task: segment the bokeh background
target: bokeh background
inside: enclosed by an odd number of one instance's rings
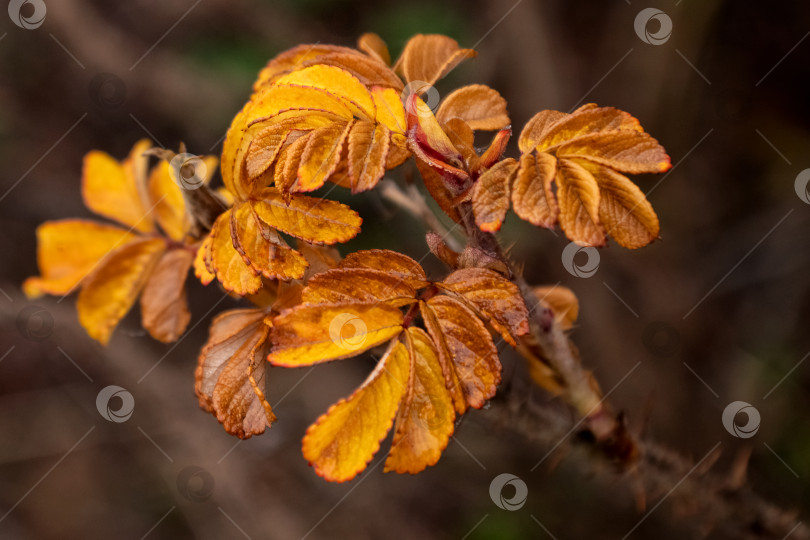
[[[354,482],[333,486],[317,477],[300,455],[300,440],[307,426],[334,401],[350,392],[372,367],[371,359],[355,359],[303,370],[271,370],[268,395],[280,419],[267,434],[242,442],[228,436],[214,418],[198,410],[192,388],[195,361],[214,313],[239,304],[212,287],[190,286],[193,317],[189,332],[174,346],[156,343],[140,329],[137,309],[124,320],[106,349],[91,341],[76,322],[74,298],[26,300],[19,288],[25,277],[36,273],[34,229],[42,220],[89,215],[78,192],[81,157],[94,148],[122,158],[141,136],[173,149],[183,140],[192,152],[218,154],[228,122],[248,97],[255,74],[270,57],[293,45],[310,42],[350,45],[365,30],[382,34],[395,55],[412,33],[443,32],[480,53],[437,85],[441,94],[461,84],[480,82],[496,87],[507,99],[516,131],[537,111],[550,108],[568,111],[588,101],[629,110],[669,149],[675,167],[664,176],[637,178],[660,215],[663,239],[635,253],[614,245],[601,251],[599,270],[590,278],[575,278],[560,263],[565,237],[509,219],[501,235],[531,282],[567,285],[581,298],[581,316],[573,335],[585,361],[635,429],[697,461],[720,441],[722,454],[714,468],[722,474],[740,453],[751,452],[749,482],[769,500],[810,519],[810,360],[810,239],[810,203],[800,172],[810,167],[810,77],[810,4],[786,1],[654,1],[568,2],[561,0],[483,1],[171,0],[45,0],[48,12],[41,27],[25,30],[0,13],[0,502],[0,538],[621,538],[642,518],[627,486],[566,456],[567,442],[539,467],[533,468],[549,451],[512,432],[508,422],[488,422],[488,409],[467,415],[438,465],[415,477],[382,474],[381,455]],[[362,235],[342,250],[389,246],[420,258],[426,253],[422,225],[373,193],[351,199],[366,220]],[[688,538],[700,534],[700,520],[662,505],[633,532],[633,538]],[[97,392],[114,383],[133,394],[136,411],[126,423],[107,422],[95,408]],[[516,475],[529,487],[525,507],[512,512],[498,508],[488,494],[491,480],[502,472]],[[745,401],[760,411],[761,425],[753,438],[736,438],[723,428],[721,413],[733,401]],[[653,5],[672,20],[672,35],[660,45],[644,43],[633,26],[638,12]],[[525,368],[506,352],[505,379],[525,378]],[[551,397],[536,389],[526,399],[554,405]],[[646,31],[657,34],[660,22],[649,21]],[[424,260],[434,272],[442,269],[430,256]]]

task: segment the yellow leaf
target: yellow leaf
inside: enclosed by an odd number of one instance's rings
[[[154,230],[153,220],[149,213],[151,209],[144,207],[141,191],[146,189],[146,156],[141,155],[152,146],[148,140],[140,140],[133,148],[128,158],[121,164],[104,152],[92,151],[84,157],[82,176],[82,193],[85,205],[95,213],[115,220],[124,225],[142,232],[150,232]]]
[[[390,131],[382,124],[376,124],[366,121],[358,121],[352,127],[348,139],[348,170],[351,181],[352,192],[356,193],[372,189],[384,175],[386,160],[390,145]]]
[[[132,242],[111,253],[105,260],[85,281],[77,301],[77,307],[80,323],[92,338],[98,341],[103,345],[107,344],[114,328],[132,306],[155,265],[166,248],[166,242],[162,239],[145,239]]]
[[[403,254],[389,250],[373,249],[354,252],[346,256],[339,264],[339,268],[366,268],[381,271],[409,284],[416,288],[421,288],[427,285],[425,272],[418,262]]]
[[[522,154],[526,154],[532,151],[545,136],[549,129],[559,121],[569,116],[568,114],[559,111],[551,110],[544,110],[534,115],[526,124],[521,132],[518,141],[519,150]]]
[[[474,84],[459,88],[443,99],[436,114],[436,118],[443,124],[452,118],[458,118],[464,120],[474,130],[499,130],[509,125],[510,122],[506,107],[506,101],[496,90],[484,85]]]
[[[643,132],[639,122],[628,113],[612,107],[592,107],[582,107],[573,113],[548,126],[541,138],[536,145],[537,151],[549,151],[561,144],[579,137],[597,133],[618,130],[623,130],[635,132]]]
[[[215,272],[213,266],[211,253],[213,240],[210,234],[203,239],[198,248],[194,262],[195,276],[200,280],[203,285],[207,285],[216,278]]]
[[[208,341],[202,349],[195,374],[195,391],[203,408],[216,416],[227,432],[243,439],[263,433],[276,419],[264,395],[266,368],[264,357],[269,350],[268,327],[264,322],[265,311],[256,309],[229,310],[217,316],[212,323]]]
[[[231,229],[236,248],[247,265],[251,266],[254,272],[262,274],[265,278],[286,280],[302,278],[308,265],[306,259],[299,253],[288,246],[279,236],[276,231],[261,224],[255,219],[250,203],[243,203],[231,209]]]
[[[385,41],[378,35],[374,33],[363,33],[358,40],[358,48],[370,56],[386,64],[390,64],[391,58]]]
[[[261,128],[251,139],[245,157],[245,171],[248,179],[256,178],[267,170],[275,161],[291,133],[302,130],[310,130],[326,126],[335,122],[336,117],[330,115],[316,114],[307,114],[302,116],[294,116],[290,118],[284,118],[277,122],[262,123],[257,126]]]
[[[379,449],[380,443],[390,429],[402,397],[407,387],[409,367],[409,355],[404,345],[398,341],[393,341],[375,369],[361,386],[348,399],[344,399],[335,404],[308,429],[303,441],[303,454],[314,468],[317,474],[331,481],[343,482],[351,479],[363,470]]]
[[[41,277],[30,277],[23,283],[23,290],[30,299],[45,294],[61,295],[69,293],[97,267],[105,257],[116,249],[133,241],[139,237],[117,227],[86,220],[63,220],[42,223],[37,229],[37,258]]]
[[[375,121],[384,125],[392,132],[404,135],[407,128],[404,105],[401,100],[400,93],[391,88],[373,87],[371,89],[372,97],[375,103],[376,111]]]
[[[471,408],[482,408],[487,400],[494,396],[501,379],[501,366],[496,348],[488,331],[481,320],[468,308],[457,300],[446,296],[435,296],[424,304],[438,323],[438,328],[426,325],[434,343],[442,341],[450,358],[442,361],[444,367],[450,364],[455,372],[466,402]],[[444,348],[440,346],[438,348],[440,359]]]
[[[241,254],[236,250],[231,229],[231,209],[219,216],[213,226],[211,233],[211,260],[214,271],[218,280],[226,290],[241,296],[256,293],[262,285],[259,273],[246,264]]]
[[[421,81],[431,85],[443,77],[464,59],[475,57],[477,53],[471,49],[461,49],[456,40],[445,36],[436,34],[426,35],[419,34],[412,37],[406,44],[395,68],[401,71],[408,82]]]
[[[403,397],[396,419],[395,432],[388,457],[385,463],[385,472],[392,471],[415,474],[438,461],[454,430],[455,411],[443,377],[436,350],[430,337],[420,328],[409,328],[406,334],[406,341],[411,359],[410,376],[406,393]]]
[[[281,153],[276,163],[274,170],[274,182],[276,187],[285,195],[296,188],[298,181],[298,173],[300,166],[303,153],[307,146],[313,132],[310,131],[299,135],[286,146]]]
[[[416,290],[410,284],[399,277],[388,272],[364,268],[336,268],[315,275],[308,281],[306,287],[302,293],[302,302],[316,304],[334,303],[332,304],[387,302],[392,300],[415,301]]]
[[[398,335],[402,331],[403,314],[398,308],[376,302],[364,304],[350,304],[300,305],[282,312],[274,319],[272,335],[274,348],[268,358],[271,364],[288,367],[305,366],[343,358],[353,357]]]
[[[165,343],[176,341],[181,336],[188,324],[190,317],[187,305],[185,282],[194,257],[192,252],[184,248],[167,250],[160,259],[148,279],[141,295],[141,306],[142,326],[149,331],[150,335],[156,339]]]
[[[335,66],[319,65],[315,65],[293,71],[276,79],[274,84],[279,86],[288,85],[298,85],[308,88],[322,89],[337,97],[348,106],[352,113],[368,120],[374,119],[376,115],[376,107],[368,89],[355,77],[345,70]]]
[[[342,148],[351,128],[353,122],[339,123],[317,129],[311,132],[307,140],[306,146],[302,152],[297,177],[296,191],[306,192],[315,190],[321,187],[335,170],[340,162]]]
[[[437,285],[460,295],[484,316],[488,318],[492,327],[498,331],[509,344],[516,346],[515,337],[527,334],[529,330],[528,317],[528,312],[518,287],[514,284],[496,272],[482,268],[465,268],[453,272]]]
[[[312,243],[329,245],[351,239],[359,233],[362,220],[358,214],[348,207],[335,201],[293,194],[289,204],[286,204],[281,193],[273,188],[268,188],[259,195],[261,199],[252,202],[257,217],[271,227]]]
[[[517,162],[510,157],[499,162],[480,176],[473,186],[472,191],[472,205],[475,216],[475,221],[481,230],[488,232],[496,232],[500,229],[509,207],[510,187],[511,182],[517,168]]]
[[[660,231],[659,220],[652,206],[638,187],[625,176],[609,168],[598,165],[587,164],[587,168],[593,175],[599,185],[600,191],[599,217],[607,232],[618,243],[625,248],[636,249],[644,246],[657,239]]]
[[[557,161],[555,157],[545,153],[528,153],[521,156],[517,173],[512,189],[512,203],[515,213],[521,218],[537,226],[552,228],[557,221],[559,213],[559,206],[552,190],[552,183],[555,178],[557,170]]]
[[[269,61],[267,65],[260,71],[257,81],[254,84],[254,91],[258,91],[262,87],[272,82],[282,75],[299,68],[309,60],[314,60],[321,56],[332,53],[338,52],[360,54],[350,48],[338,46],[321,44],[316,43],[314,44],[303,44],[292,48],[281,53]]]
[[[375,58],[353,51],[352,53],[338,52],[326,54],[314,59],[304,62],[303,66],[316,65],[314,64],[333,66],[343,69],[356,78],[366,87],[380,86],[392,88],[401,91],[403,87],[401,79],[393,72],[389,66]]]
[[[162,160],[152,169],[149,180],[149,193],[154,209],[155,216],[159,225],[166,235],[177,241],[182,240],[188,225],[188,221],[185,210],[185,205],[181,189],[172,178],[170,171],[170,164]]]
[[[559,218],[560,226],[569,239],[581,245],[600,246],[605,245],[605,231],[599,219],[599,211],[600,197],[598,184],[592,175],[580,165],[570,160],[560,159],[558,165],[556,178],[558,186],[557,194],[560,208]]]
[[[329,113],[348,121],[353,118],[353,109],[347,101],[342,99],[337,95],[325,89],[312,86],[287,85],[276,83],[263,89],[253,97],[246,111],[247,113],[245,125],[249,126],[254,123],[263,122],[284,111],[296,110],[302,112]]]

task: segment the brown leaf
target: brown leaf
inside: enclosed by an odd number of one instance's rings
[[[544,110],[534,115],[526,124],[521,132],[518,141],[519,150],[522,154],[526,154],[532,151],[545,136],[549,129],[559,121],[569,116],[568,114],[559,111],[551,110]]]
[[[442,100],[436,115],[438,121],[444,123],[453,118],[463,119],[473,130],[498,130],[507,126],[510,122],[506,107],[506,100],[495,90],[485,85],[473,84],[456,89]]]
[[[559,206],[552,190],[552,183],[555,179],[557,168],[557,159],[549,154],[532,152],[521,156],[519,166],[515,180],[513,184],[511,198],[514,211],[521,218],[537,226],[551,228],[556,224],[559,212]]]
[[[185,284],[188,273],[195,255],[187,249],[173,249],[166,252],[161,258],[152,272],[145,286],[140,299],[141,303],[142,326],[149,331],[151,336],[165,343],[176,341],[187,327],[190,317],[187,305]]]
[[[628,113],[612,107],[594,107],[582,107],[573,113],[550,125],[536,145],[538,151],[549,151],[561,144],[579,137],[606,131],[623,130],[638,132],[644,132],[638,120]]]
[[[274,229],[266,226],[256,219],[250,203],[242,203],[231,210],[231,234],[234,247],[242,256],[244,262],[252,268],[254,272],[262,274],[265,278],[286,280],[302,278],[308,265],[306,259],[299,253],[291,248],[282,240]]]
[[[426,329],[433,343],[444,379],[445,387],[448,391],[453,406],[456,412],[460,415],[465,413],[468,408],[460,383],[458,375],[452,362],[453,354],[448,348],[447,344],[443,337],[442,328],[433,310],[427,306],[425,302],[420,300],[419,305],[422,318]]]
[[[361,35],[357,42],[358,48],[370,56],[386,64],[391,64],[391,58],[385,41],[378,34],[369,32]]]
[[[581,136],[558,147],[557,156],[561,158],[580,158],[591,161],[622,172],[634,174],[664,172],[671,167],[670,159],[661,145],[647,133],[627,130],[616,130]]]
[[[276,418],[264,395],[266,367],[264,359],[269,347],[269,327],[264,323],[265,311],[256,309],[229,310],[217,316],[212,323],[208,339],[199,357],[195,376],[196,380],[195,391],[202,407],[215,415],[227,432],[242,439],[263,433]]]
[[[314,130],[309,135],[306,146],[303,150],[297,175],[296,191],[308,192],[320,188],[337,167],[340,160],[342,148],[351,128],[353,122],[335,124]]]
[[[281,152],[275,165],[274,172],[274,184],[282,193],[288,193],[295,190],[298,182],[298,173],[304,151],[313,132],[307,132],[298,135],[296,139],[287,142],[290,142]]]
[[[412,37],[406,44],[395,68],[401,71],[407,82],[423,81],[431,85],[443,77],[464,59],[475,57],[477,53],[471,49],[461,49],[456,40],[445,36],[436,34],[426,35],[419,34]]]
[[[587,169],[592,173],[600,188],[599,218],[609,233],[623,248],[636,249],[644,246],[658,238],[660,227],[658,218],[652,206],[638,187],[625,176],[609,168],[598,165],[588,164]]]
[[[494,396],[501,379],[501,366],[496,348],[488,331],[481,320],[468,308],[457,300],[446,296],[435,296],[422,305],[426,305],[437,321],[439,333],[433,325],[426,325],[429,333],[435,342],[443,341],[462,390],[466,402],[471,408],[482,408],[488,399]],[[443,347],[438,347],[440,358],[443,353]],[[445,360],[444,365],[451,363]]]
[[[235,249],[231,229],[231,209],[218,217],[210,233],[212,238],[211,251],[211,262],[218,280],[226,290],[242,296],[255,293],[262,287],[260,273],[244,262],[243,256]]]
[[[381,271],[409,284],[416,288],[423,288],[427,283],[427,278],[423,269],[418,262],[403,254],[389,250],[374,249],[355,252],[348,255],[339,264],[339,268],[367,268]]]
[[[372,189],[385,174],[386,161],[390,146],[390,131],[382,124],[377,124],[367,121],[358,121],[352,127],[348,139],[348,170],[351,181],[352,194]]]
[[[517,168],[517,162],[511,158],[507,158],[486,171],[481,175],[472,187],[472,204],[476,223],[481,230],[488,232],[496,232],[500,229],[509,207],[510,185]]]
[[[338,268],[323,272],[312,277],[302,293],[302,302],[307,303],[319,304],[330,303],[341,304],[358,302],[362,303],[385,302],[398,299],[413,302],[416,294],[414,287],[400,277],[384,271],[362,268]]]
[[[599,211],[600,197],[598,184],[592,175],[580,165],[571,160],[559,159],[556,178],[558,186],[557,194],[560,207],[559,221],[562,229],[570,240],[582,245],[601,246],[605,244],[605,231],[599,219]]]
[[[481,268],[465,268],[451,273],[439,286],[460,295],[484,316],[488,319],[493,328],[499,332],[508,343],[515,346],[515,337],[524,335],[529,332],[528,311],[521,295],[520,291],[516,285],[494,271]]]
[[[415,161],[424,184],[427,190],[443,211],[452,219],[457,223],[461,223],[461,217],[453,197],[449,192],[441,176],[435,170],[422,160],[417,158]]]

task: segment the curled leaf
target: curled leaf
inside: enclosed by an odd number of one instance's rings
[[[506,107],[506,100],[495,90],[485,85],[473,84],[455,90],[442,100],[436,115],[439,122],[444,123],[453,118],[458,118],[465,121],[473,130],[498,130],[507,126],[510,122]]]

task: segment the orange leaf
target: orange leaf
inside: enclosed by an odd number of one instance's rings
[[[534,115],[526,124],[521,132],[518,141],[519,150],[523,154],[527,154],[533,150],[545,136],[549,129],[559,121],[569,116],[568,114],[559,111],[551,110],[544,110]]]
[[[305,366],[343,358],[353,357],[398,335],[402,331],[403,314],[398,308],[376,302],[364,304],[303,304],[282,312],[274,319],[272,335],[274,348],[267,359],[273,364],[288,367]]]
[[[494,232],[500,229],[509,207],[510,185],[518,164],[513,158],[508,158],[499,162],[481,175],[472,187],[472,203],[476,223],[482,231]]]
[[[249,265],[255,273],[261,273],[265,278],[286,280],[302,278],[308,265],[306,259],[299,253],[288,246],[272,228],[264,226],[256,219],[249,203],[243,203],[231,210],[231,221],[230,230],[235,249],[241,254],[245,264]]]
[[[313,276],[308,282],[302,294],[302,302],[307,303],[320,304],[331,303],[340,304],[358,302],[362,303],[385,302],[393,300],[409,300],[413,303],[416,292],[415,288],[399,277],[387,272],[365,268],[339,268],[326,271]]]
[[[599,219],[599,211],[600,197],[598,184],[592,175],[580,165],[571,160],[559,159],[556,178],[558,186],[557,192],[560,209],[559,220],[561,228],[569,239],[581,245],[600,246],[605,245],[605,231]]]
[[[203,408],[215,414],[227,432],[242,439],[263,433],[276,418],[266,400],[262,389],[265,385],[266,366],[264,360],[269,348],[269,327],[264,323],[265,311],[256,309],[229,310],[217,316],[212,322],[208,340],[201,352],[195,374],[195,391]]]
[[[458,376],[452,362],[453,358],[453,352],[449,350],[448,346],[442,334],[442,328],[435,313],[425,302],[420,300],[419,305],[422,318],[426,329],[432,341],[444,379],[445,387],[447,390],[454,408],[458,414],[464,414],[468,408]]]
[[[609,168],[597,165],[587,164],[587,169],[592,173],[600,188],[599,218],[609,233],[623,248],[636,249],[647,245],[658,237],[660,229],[658,217],[642,191],[625,176]]]
[[[185,282],[194,257],[193,252],[180,248],[165,252],[151,274],[144,288],[141,298],[141,304],[142,326],[149,331],[151,336],[165,343],[176,341],[184,331],[190,319],[190,314],[187,306]]]
[[[344,399],[335,404],[308,429],[303,441],[303,455],[314,468],[317,474],[331,481],[343,482],[351,479],[363,470],[379,449],[380,443],[390,429],[402,397],[407,387],[409,368],[409,355],[404,345],[398,341],[393,341],[375,368],[362,385],[348,399]]]
[[[465,268],[452,273],[438,286],[459,294],[475,308],[488,318],[493,328],[497,330],[509,344],[516,346],[515,337],[524,335],[529,332],[528,312],[518,287],[513,283],[494,271],[482,268]]]
[[[426,189],[442,210],[452,219],[457,223],[461,223],[461,217],[458,210],[458,206],[454,200],[454,198],[445,185],[444,181],[441,176],[430,166],[425,162],[417,158],[415,161],[421,177]]]
[[[104,258],[116,249],[137,239],[137,236],[114,226],[83,220],[73,220],[51,221],[41,224],[36,230],[37,240],[37,259],[41,277],[30,277],[23,283],[23,290],[29,298],[38,297],[45,293],[57,295],[68,294],[100,264]]]
[[[298,130],[309,130],[329,125],[335,121],[335,117],[330,115],[316,114],[306,114],[308,115],[284,118],[277,122],[273,122],[268,125],[260,124],[261,129],[251,138],[248,149],[245,155],[245,170],[248,179],[256,178],[267,170],[275,161],[291,133]]]
[[[226,290],[241,296],[256,293],[262,286],[261,279],[257,272],[245,263],[242,256],[235,248],[231,228],[231,209],[218,217],[212,228],[211,235],[211,260],[214,271],[218,280]]]
[[[386,160],[390,145],[390,131],[383,125],[365,121],[359,121],[352,126],[348,141],[348,170],[351,181],[352,194],[372,189],[384,175]]]
[[[521,218],[537,226],[552,228],[556,223],[559,213],[559,206],[552,190],[552,183],[555,178],[557,170],[557,161],[555,157],[545,153],[529,153],[521,156],[517,173],[512,189],[512,202],[515,213]]]
[[[667,171],[671,166],[670,159],[661,145],[647,133],[634,131],[624,131],[616,130],[581,136],[560,146],[557,150],[557,156],[561,158],[580,158],[591,161],[622,172],[637,174],[642,173],[655,173]]]
[[[456,40],[445,36],[436,34],[426,35],[419,34],[412,37],[406,44],[395,68],[400,70],[407,82],[423,81],[431,85],[443,77],[464,59],[475,57],[477,53],[471,49],[461,49]]]
[[[115,327],[132,306],[155,265],[167,246],[163,239],[145,239],[135,241],[121,247],[109,255],[99,267],[84,282],[76,304],[80,323],[92,338],[106,346]]]
[[[365,86],[383,86],[400,90],[404,87],[400,78],[394,73],[388,65],[377,59],[353,51],[353,53],[336,52],[327,54],[305,62],[304,66],[319,64],[338,67],[343,69],[359,80]]]
[[[410,376],[407,389],[397,414],[395,432],[388,457],[385,463],[385,472],[392,471],[415,474],[438,461],[454,430],[455,413],[452,401],[447,390],[435,347],[429,336],[420,328],[409,328],[406,334],[406,340],[411,360]]]
[[[256,217],[271,227],[312,243],[329,245],[351,239],[359,233],[362,220],[358,214],[347,206],[335,201],[293,194],[289,204],[286,204],[281,193],[277,189],[269,188],[259,194],[260,199],[252,202]]]
[[[298,173],[304,151],[312,134],[312,131],[294,135],[298,137],[290,141],[293,137],[291,134],[288,140],[289,143],[280,154],[274,168],[274,181],[276,188],[286,195],[295,189],[298,182]]]
[[[182,241],[188,225],[184,201],[181,189],[175,182],[170,173],[170,164],[166,161],[161,160],[151,171],[148,185],[149,197],[154,207],[155,218],[166,235],[176,241]]]
[[[293,110],[323,114],[328,113],[348,121],[353,118],[353,109],[347,101],[343,100],[337,95],[321,87],[293,85],[274,83],[253,96],[245,110],[246,114],[245,125],[249,125],[265,121],[282,112]]]
[[[501,365],[489,332],[479,318],[468,308],[457,300],[446,296],[437,296],[428,300],[425,304],[438,323],[438,329],[426,324],[428,331],[435,342],[442,340],[451,358],[443,361],[444,366],[451,363],[457,377],[466,402],[472,408],[482,408],[486,401],[495,395],[496,389],[501,379]],[[438,347],[440,358],[443,353],[443,347]]]
[[[439,172],[456,177],[460,180],[466,180],[470,176],[460,168],[463,164],[462,156],[445,133],[429,107],[414,93],[409,96],[406,105],[408,128],[408,140],[411,151],[417,156]]]
[[[358,48],[370,56],[386,64],[390,64],[391,58],[385,41],[378,35],[374,33],[363,33],[358,40]]]
[[[339,268],[366,268],[381,271],[409,284],[416,288],[421,288],[427,285],[425,272],[418,262],[405,255],[389,250],[374,249],[355,252],[348,255],[339,264]]]
[[[347,123],[339,123],[317,129],[311,132],[307,140],[306,146],[301,155],[300,165],[297,174],[298,181],[296,185],[296,191],[312,191],[321,187],[335,170],[340,160],[342,148],[352,126],[352,122]]]
[[[561,144],[579,137],[607,131],[622,130],[637,132],[644,132],[638,121],[628,113],[612,107],[599,107],[595,106],[584,106],[573,113],[548,126],[541,138],[536,145],[537,151],[549,151]]]
[[[144,207],[145,194],[146,168],[148,157],[142,154],[152,146],[149,140],[140,140],[133,148],[127,159],[121,164],[104,152],[92,151],[84,157],[82,176],[82,193],[85,205],[95,213],[115,220],[124,225],[142,232],[150,232],[154,230],[153,221],[149,213],[152,209]]]
[[[340,67],[317,64],[293,71],[278,78],[274,81],[274,86],[295,85],[307,88],[321,89],[339,98],[358,117],[368,119],[375,119],[376,107],[368,89],[355,77]],[[304,101],[300,103],[308,103]]]
[[[436,114],[436,118],[443,124],[452,118],[458,118],[464,120],[474,130],[498,130],[508,126],[510,122],[506,107],[506,101],[496,90],[484,85],[474,84],[459,88],[443,99]]]
[[[558,285],[553,286],[546,286],[536,287],[532,290],[540,302],[548,306],[561,326],[563,330],[569,330],[577,319],[579,311],[579,303],[577,297],[569,288]]]
[[[285,51],[273,58],[268,63],[260,72],[257,80],[254,84],[254,91],[258,91],[263,86],[275,80],[280,76],[290,71],[301,67],[306,61],[316,59],[320,56],[332,53],[347,53],[360,54],[352,49],[340,46],[320,44],[302,44]]]

